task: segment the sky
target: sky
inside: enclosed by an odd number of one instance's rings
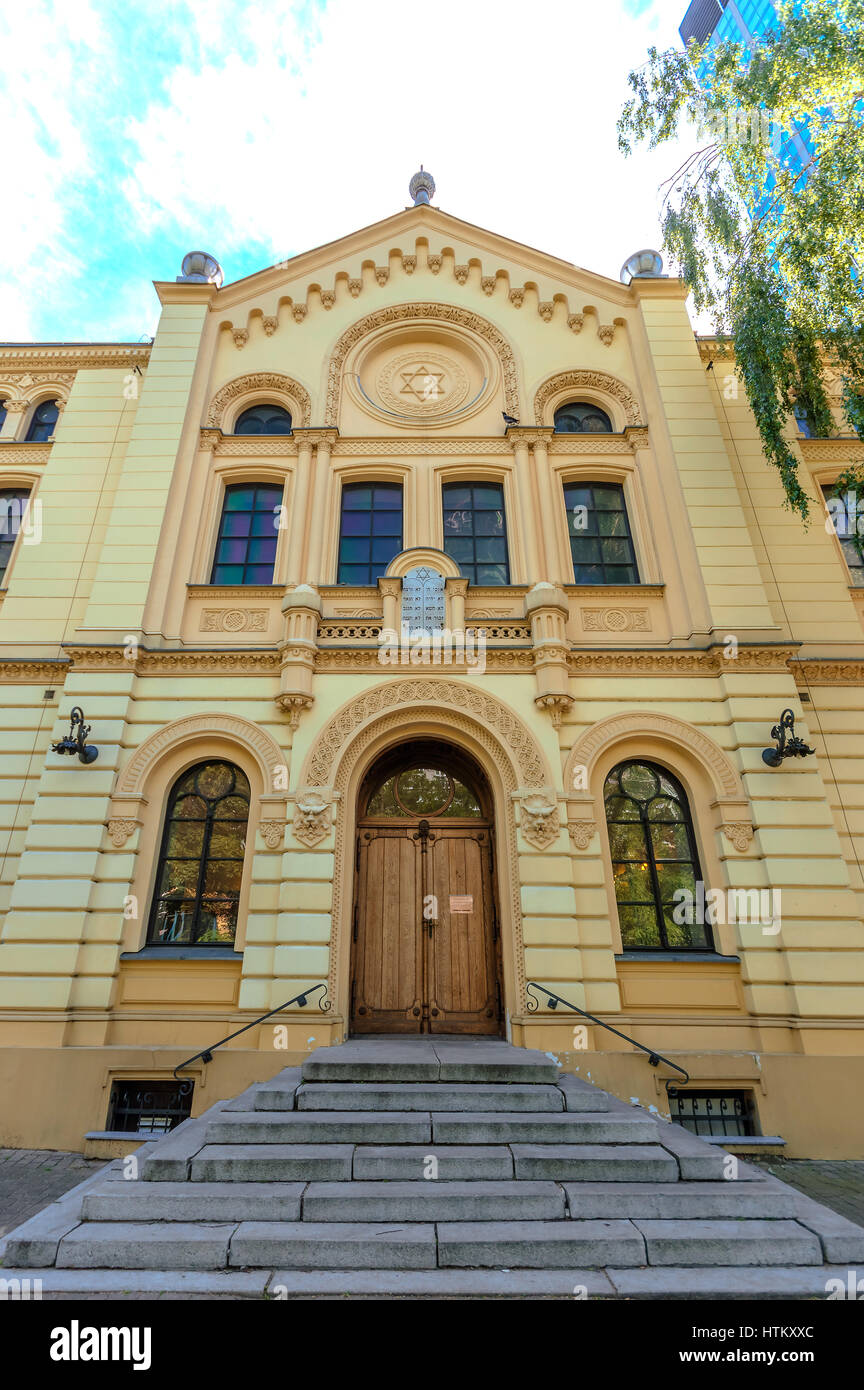
[[[676,46],[686,0],[312,0],[206,0],[23,0],[0,15],[0,128],[5,132],[4,207],[0,227],[0,341],[142,341],[154,333],[160,312],[152,281],[175,279],[187,250],[209,250],[222,264],[226,283],[391,215],[409,204],[408,181],[421,162],[436,178],[435,204],[448,213],[616,279],[623,261],[636,249],[660,246],[658,185],[682,162],[678,145],[625,158],[617,149],[616,120],[628,93],[627,73],[645,62],[648,46]]]

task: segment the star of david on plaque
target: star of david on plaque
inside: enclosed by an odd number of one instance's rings
[[[408,394],[418,401],[427,401],[439,398],[443,393],[444,371],[432,371],[425,365],[421,364],[412,370],[399,373],[404,383],[400,391],[400,395]]]

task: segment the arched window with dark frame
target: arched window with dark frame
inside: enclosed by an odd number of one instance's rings
[[[599,407],[587,402],[569,402],[557,408],[554,413],[554,428],[556,433],[613,433],[612,422],[607,413]]]
[[[250,785],[243,771],[231,763],[218,760],[199,763],[182,774],[171,789],[162,839],[148,934],[149,945],[231,946],[235,940],[249,813]]]
[[[0,398],[0,429],[1,431],[5,422],[7,414],[6,402],[6,398]]]
[[[647,761],[626,761],[614,768],[605,779],[604,798],[611,861],[624,951],[642,950],[677,951],[714,949],[710,928],[705,920],[704,895],[696,887],[702,880],[687,794],[677,779],[665,769]]]
[[[346,483],[342,489],[340,531],[337,584],[375,585],[379,577],[384,575],[389,564],[402,550],[402,487],[398,482],[368,482]]]
[[[55,401],[44,401],[36,407],[31,417],[26,436],[26,442],[46,442],[53,436],[59,415],[59,403]]]
[[[640,581],[622,484],[602,482],[584,482],[580,481],[564,485],[564,495],[575,584],[636,584]]]
[[[234,427],[234,434],[243,436],[256,435],[286,435],[292,433],[292,417],[284,407],[273,404],[258,404],[243,411],[236,420]]]
[[[263,481],[233,484],[226,486],[210,583],[216,585],[271,585],[273,581],[283,490],[283,484]]]
[[[506,519],[503,485],[491,482],[445,484],[442,489],[444,550],[458,565],[461,573],[476,586],[509,585],[510,579]]]

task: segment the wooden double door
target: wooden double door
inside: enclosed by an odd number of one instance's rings
[[[493,890],[491,825],[487,822],[453,823],[419,818],[390,824],[360,823],[357,842],[353,934],[351,1026],[354,1033],[499,1035],[502,1028],[499,939]]]

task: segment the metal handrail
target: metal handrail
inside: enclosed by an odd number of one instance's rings
[[[609,1031],[630,1044],[648,1054],[649,1064],[656,1067],[661,1061],[681,1074],[686,1084],[690,1082],[690,1075],[686,1070],[655,1050],[647,1047],[607,1023],[556,994],[536,982],[530,982],[526,985],[527,1007],[529,1012],[537,1012],[540,1002],[527,992],[533,989],[542,991],[550,1001],[549,1006],[550,1010],[556,1009],[559,1003]],[[670,1087],[670,1078],[665,1082],[666,1095],[673,1096],[678,1092],[676,1087]]]
[[[195,1083],[190,1079],[182,1081],[176,1074],[200,1058],[206,1064],[213,1060],[213,1051],[269,1018],[298,1002],[302,1008],[307,1004],[309,996],[322,989],[326,995],[328,987],[326,983],[320,983],[304,991],[282,1005],[260,1016],[248,1024],[177,1065],[174,1069],[173,1076],[180,1084],[180,1094],[188,1095]],[[326,1012],[331,1009],[331,1002],[322,996],[318,1002],[319,1011]]]

